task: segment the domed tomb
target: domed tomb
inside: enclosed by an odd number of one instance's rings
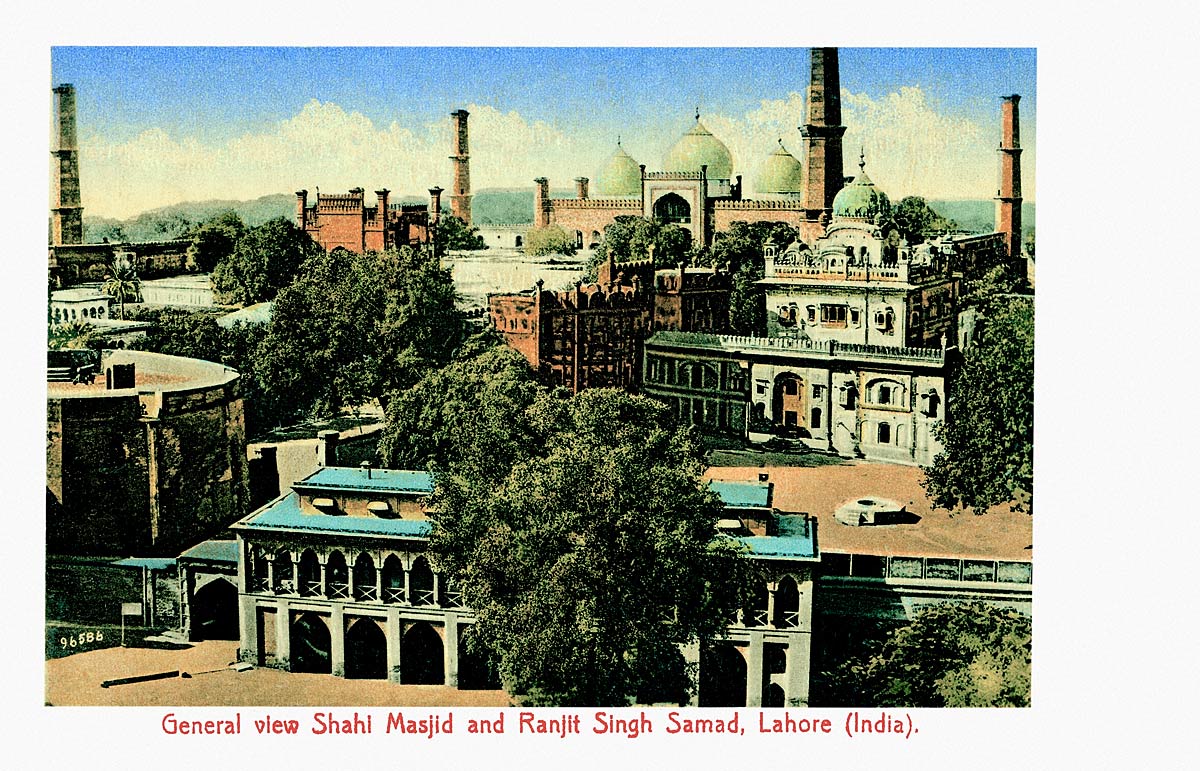
[[[731,154],[726,145],[714,136],[700,121],[698,114],[694,126],[678,140],[665,157],[663,170],[669,172],[687,172],[698,173],[702,166],[707,166],[707,178],[729,180],[732,176],[733,163]]]

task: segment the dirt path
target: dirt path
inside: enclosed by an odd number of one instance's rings
[[[462,691],[442,686],[398,685],[376,680],[348,680],[327,675],[295,674],[269,669],[257,669],[240,673],[226,668],[235,659],[237,642],[207,641],[183,650],[108,648],[78,654],[46,662],[46,702],[51,705],[102,706],[507,706],[510,700],[502,691]],[[179,677],[101,688],[100,683],[106,680],[173,670],[194,673],[190,678]],[[216,668],[222,671],[199,674]]]

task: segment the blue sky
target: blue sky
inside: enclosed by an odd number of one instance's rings
[[[758,167],[780,139],[797,157],[809,63],[807,48],[179,48],[56,47],[52,52],[52,83],[72,82],[77,89],[85,209],[91,214],[126,216],[154,206],[210,197],[245,197],[319,186],[330,192],[358,185],[415,194],[448,181],[449,111],[470,109],[474,187],[523,186],[542,174],[562,188],[576,175],[595,177],[620,135],[627,151],[653,171],[699,105],[704,123],[734,152],[735,173],[744,173],[751,189]],[[994,194],[1000,94],[1020,93],[1027,197],[1033,199],[1036,110],[1036,55],[1033,49],[842,48],[840,54],[848,169],[854,169],[858,146],[865,146],[872,178],[894,197],[912,192],[934,198],[988,197]]]

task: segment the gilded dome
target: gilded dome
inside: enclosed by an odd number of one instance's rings
[[[677,141],[665,157],[663,170],[669,172],[699,172],[702,166],[707,166],[707,178],[712,179],[731,179],[733,166],[731,154],[727,147],[706,128],[697,117],[695,125]]]
[[[600,173],[597,187],[600,194],[605,196],[620,197],[641,196],[642,183],[640,167],[636,160],[626,153],[618,141],[616,152],[611,157],[604,168]]]
[[[832,207],[835,218],[863,219],[871,219],[879,214],[890,215],[891,205],[887,195],[877,188],[865,172],[865,159],[860,155],[860,174],[848,185],[838,192],[833,201]]]
[[[760,193],[782,194],[801,193],[803,184],[802,168],[800,162],[785,149],[780,139],[779,147],[767,160],[763,167],[757,182],[756,190]]]

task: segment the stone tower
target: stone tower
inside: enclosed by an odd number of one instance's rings
[[[61,84],[54,88],[55,134],[51,153],[55,165],[52,192],[53,198],[51,243],[57,245],[83,243],[82,212],[76,132],[76,104],[74,87],[70,84]]]
[[[807,90],[808,121],[799,127],[804,140],[804,173],[803,204],[809,210],[830,209],[834,197],[843,186],[842,137],[847,128],[841,124],[840,85],[837,48],[811,48],[811,82]]]
[[[450,157],[454,164],[454,180],[450,198],[451,214],[461,219],[469,225],[471,221],[471,205],[468,138],[468,111],[459,110],[450,114],[454,122],[453,153]]]
[[[996,230],[1005,234],[1009,256],[1014,262],[1022,256],[1022,230],[1021,209],[1022,205],[1019,124],[1019,95],[1002,97],[1001,123],[1001,142],[998,150],[1000,157],[1000,186],[996,200]]]

